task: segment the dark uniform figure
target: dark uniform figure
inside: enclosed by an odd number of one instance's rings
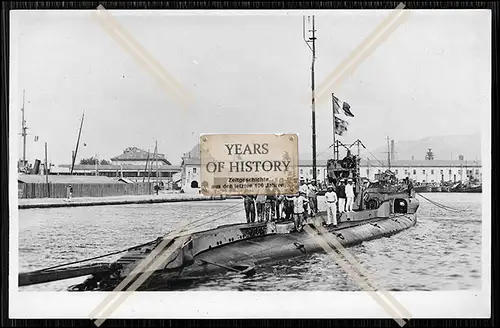
[[[255,221],[256,214],[255,205],[255,197],[251,195],[247,195],[244,197],[244,201],[246,216],[247,223],[254,223]]]
[[[285,220],[287,221],[292,219],[293,218],[294,206],[294,196],[286,196],[284,201],[285,207]]]

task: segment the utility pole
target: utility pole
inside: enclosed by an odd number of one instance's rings
[[[312,37],[309,37],[309,41],[305,39],[304,21],[304,16],[303,18],[303,36],[304,40],[311,50],[312,52],[311,80],[311,87],[312,97],[311,101],[312,107],[312,132],[313,164],[313,179],[316,180],[317,178],[316,152],[316,142],[315,111],[315,81],[314,77],[315,55],[315,39],[316,41],[315,32],[316,32],[315,27],[315,17],[313,14],[312,19],[312,30],[309,30],[309,32],[312,32]],[[309,45],[309,43],[312,43],[312,49]]]
[[[25,90],[23,90],[23,104],[21,109],[22,113],[22,130],[21,134],[23,138],[23,166],[26,166],[26,142],[27,130],[25,118]]]
[[[145,181],[146,174],[147,172],[147,168],[149,160],[149,158],[150,150],[148,149],[147,157],[144,171],[143,180],[143,184]]]

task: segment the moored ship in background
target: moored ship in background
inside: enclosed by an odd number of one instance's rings
[[[414,188],[415,192],[423,193],[432,192],[432,186],[426,183],[422,183],[416,182]]]

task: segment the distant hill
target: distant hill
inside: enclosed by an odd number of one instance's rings
[[[452,159],[457,160],[459,155],[464,155],[465,160],[470,160],[481,159],[481,135],[479,133],[470,135],[452,135],[427,137],[419,140],[403,141],[394,140],[395,155],[395,159],[400,160],[411,160],[413,156],[415,160],[424,160],[428,149],[431,148],[434,155],[434,160],[448,160]],[[377,157],[386,159],[387,155],[387,144],[372,151]]]

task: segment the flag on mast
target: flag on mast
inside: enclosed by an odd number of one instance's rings
[[[339,99],[333,95],[333,102],[334,110],[335,114],[340,114],[340,106]]]
[[[344,132],[348,130],[348,122],[338,118],[339,117],[335,117],[335,133],[341,136],[342,136]]]
[[[350,106],[347,102],[343,102],[343,110],[345,115],[350,117],[354,117],[354,116],[350,110]]]
[[[354,115],[350,110],[350,106],[347,102],[341,101],[335,96],[333,94],[333,103],[335,114],[340,114],[341,107],[344,114],[345,115],[349,117],[354,117]]]

